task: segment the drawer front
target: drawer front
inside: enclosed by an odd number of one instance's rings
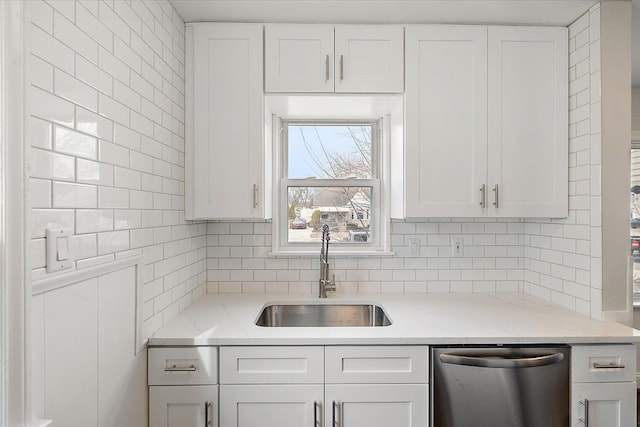
[[[572,382],[612,382],[635,381],[636,375],[636,348],[634,344],[625,345],[598,345],[572,346],[572,358],[571,362],[572,370]]]
[[[218,351],[217,347],[202,346],[204,347],[151,347],[148,351],[148,385],[192,385],[217,384],[217,369]]]
[[[326,374],[326,383],[351,383],[355,384],[378,383],[428,383],[428,346],[333,346],[325,348]]]
[[[324,383],[324,356],[323,347],[305,347],[289,346],[267,347],[256,346],[254,347],[221,347],[220,352],[220,378],[221,384],[285,384],[308,383]]]

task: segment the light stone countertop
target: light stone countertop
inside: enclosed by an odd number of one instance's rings
[[[288,345],[399,344],[522,344],[563,343],[572,344],[623,343],[640,342],[640,331],[617,323],[597,321],[539,299],[522,294],[362,294],[356,295],[332,294],[325,300],[319,300],[317,296],[293,294],[254,294],[230,295],[206,294],[149,338],[149,346],[196,345]],[[258,327],[254,323],[264,306],[273,303],[344,303],[348,302],[375,303],[382,306],[393,323],[385,327]]]

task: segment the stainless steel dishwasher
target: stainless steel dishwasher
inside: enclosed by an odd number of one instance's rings
[[[432,427],[568,427],[570,420],[569,389],[569,364],[570,350],[568,346],[555,346],[518,347],[496,346],[492,347],[432,347],[431,398]]]

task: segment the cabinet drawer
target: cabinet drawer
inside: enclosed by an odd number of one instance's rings
[[[255,347],[221,347],[220,352],[220,380],[222,384],[267,384],[324,383],[324,355],[322,347],[303,347],[291,346],[263,347],[257,346]]]
[[[326,372],[326,383],[332,383],[428,383],[428,346],[335,346],[325,348]]]
[[[636,373],[636,350],[635,345],[590,345],[582,346],[572,346],[572,382],[610,382],[635,381]]]
[[[204,347],[151,347],[148,351],[148,385],[174,385],[181,384],[185,385],[208,384],[217,384],[217,347],[202,346]]]

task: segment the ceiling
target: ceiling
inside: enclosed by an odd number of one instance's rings
[[[215,21],[220,22],[285,22],[308,23],[450,23],[467,24],[472,23],[495,24],[567,26],[594,4],[596,0],[170,0],[185,22]],[[640,86],[640,0],[633,0],[632,47],[632,78],[634,86]]]

